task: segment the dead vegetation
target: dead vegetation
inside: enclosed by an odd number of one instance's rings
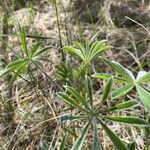
[[[10,79],[9,76],[4,79],[0,79],[0,149],[5,150],[48,150],[59,149],[65,132],[68,133],[67,145],[67,149],[70,149],[72,144],[78,135],[77,129],[83,126],[85,122],[79,123],[73,123],[71,126],[70,123],[62,124],[60,119],[64,114],[77,113],[64,104],[54,93],[58,91],[58,87],[48,80],[48,78],[38,70],[33,71],[34,76],[23,75],[32,81],[32,85],[25,81],[20,77],[11,88],[7,83]],[[116,60],[136,73],[141,67],[149,72],[150,68],[150,36],[142,27],[125,17],[125,15],[135,20],[145,26],[149,31],[150,27],[150,4],[149,0],[135,0],[131,1],[125,0],[119,0],[115,1],[111,0],[95,0],[93,1],[89,0],[85,2],[85,0],[60,0],[58,3],[58,8],[61,38],[63,45],[69,45],[78,40],[82,41],[86,38],[87,39],[100,30],[100,33],[98,37],[99,40],[106,39],[110,42],[108,43],[113,46],[112,51],[107,51],[107,59]],[[40,40],[43,46],[53,46],[54,48],[46,52],[44,56],[52,62],[43,62],[43,68],[52,79],[56,82],[55,69],[56,71],[56,66],[61,60],[61,56],[59,52],[60,47],[60,43],[56,13],[54,6],[49,0],[41,0],[30,5],[24,1],[18,1],[13,9],[9,11],[9,19],[7,23],[9,29],[6,33],[4,32],[1,34],[9,34],[8,38],[3,38],[17,54],[20,50],[18,36],[14,35],[18,30],[17,20],[25,27],[27,34],[32,35],[41,35],[49,38]],[[144,150],[145,145],[149,144],[149,135],[144,137],[144,135],[141,130],[114,123],[108,126],[119,135],[123,141],[128,143],[134,140],[136,141],[138,150]],[[12,61],[15,56],[9,47],[6,48],[1,41],[0,56],[0,64],[1,70],[8,62],[3,63],[3,60]],[[99,133],[103,140],[104,149],[109,150],[113,149],[112,144],[104,132],[100,129]],[[97,70],[104,70],[108,73],[108,68],[103,66],[97,59],[94,63]],[[90,149],[91,134],[89,134],[85,145],[85,149]],[[133,113],[142,115],[146,112],[141,108]],[[27,42],[31,45],[39,39],[31,39]],[[5,19],[6,17],[3,10],[1,4],[1,13]],[[0,22],[1,29],[5,26],[4,22]],[[11,4],[6,2],[7,6],[10,8]],[[121,112],[122,115],[129,112]],[[69,59],[68,55],[65,59]]]

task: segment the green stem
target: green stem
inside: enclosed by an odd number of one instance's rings
[[[30,61],[43,73],[55,86],[56,84],[56,88],[57,86],[60,90],[64,91],[63,90],[55,81],[52,81],[54,80],[50,77],[49,76],[37,63],[30,59]]]
[[[59,18],[58,11],[57,4],[56,0],[54,0],[55,12],[56,12],[57,24],[59,37],[60,48],[59,52],[61,53],[62,57],[62,61],[65,61],[65,59],[64,55],[63,50],[60,49],[63,47],[62,42],[61,32]]]

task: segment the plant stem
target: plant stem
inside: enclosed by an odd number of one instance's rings
[[[55,86],[56,84],[56,87],[60,88],[58,89],[63,91],[63,89],[54,81],[53,80],[50,76],[49,78],[49,76],[37,63],[32,60],[29,60],[43,73]]]
[[[60,49],[63,47],[61,33],[60,25],[58,11],[57,4],[56,0],[54,0],[55,12],[56,12],[57,24],[58,31],[59,37],[60,48],[59,52],[61,53],[62,57],[62,61],[65,61],[65,59],[64,55],[63,50]]]

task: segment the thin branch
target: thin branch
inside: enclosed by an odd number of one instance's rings
[[[143,28],[144,30],[145,28],[145,30],[149,35],[150,37],[150,32],[145,26],[134,20],[127,16],[125,16],[126,18],[137,24]]]

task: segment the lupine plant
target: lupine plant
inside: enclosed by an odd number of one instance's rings
[[[27,37],[24,28],[23,29],[20,25],[19,27],[20,31],[20,36],[19,34],[20,39],[21,51],[23,53],[19,54],[16,54],[14,51],[16,59],[8,64],[5,69],[1,70],[0,73],[0,77],[2,77],[10,73],[13,73],[10,83],[11,84],[15,82],[18,76],[22,77],[20,76],[24,73],[26,73],[31,64],[34,64],[37,68],[41,69],[40,66],[40,61],[48,61],[40,55],[44,54],[43,53],[53,47],[49,46],[51,47],[46,47],[42,48],[40,42],[38,42],[30,49],[28,48],[27,39]]]
[[[73,46],[65,46],[61,49],[65,52],[68,52],[72,54],[74,56],[79,58],[78,62],[80,63],[78,64],[70,63],[70,62],[65,64],[63,63],[59,64],[56,71],[57,75],[61,81],[64,81],[64,84],[67,83],[70,85],[74,85],[79,88],[82,88],[83,83],[82,82],[84,77],[91,72],[91,63],[96,57],[110,48],[112,46],[110,46],[106,44],[106,40],[98,41],[94,41],[94,40],[98,33],[97,33],[88,41],[84,44],[83,44],[79,42],[75,42]],[[76,84],[79,83],[80,81],[80,84]]]
[[[135,79],[135,77],[132,72],[117,62],[108,60],[101,56],[100,59],[114,70],[118,74],[114,75],[103,73],[92,73],[92,61],[97,58],[99,59],[100,54],[110,49],[110,47],[105,40],[99,41],[95,41],[97,34],[88,41],[84,44],[77,42],[72,46],[66,46],[61,49],[66,53],[70,53],[76,58],[72,59],[78,58],[77,63],[71,62],[64,62],[58,65],[56,72],[59,80],[63,81],[63,85],[61,89],[57,94],[58,96],[70,106],[75,109],[76,113],[75,115],[66,115],[61,117],[62,121],[81,121],[85,123],[80,135],[73,144],[71,150],[81,150],[83,146],[85,140],[88,133],[91,132],[93,136],[93,141],[91,149],[96,150],[104,150],[103,145],[101,142],[101,137],[99,137],[98,131],[100,128],[104,130],[114,145],[117,150],[136,150],[136,144],[133,140],[131,143],[125,143],[111,130],[107,124],[109,122],[116,122],[124,124],[131,126],[142,127],[147,129],[150,127],[149,122],[140,117],[130,116],[126,115],[122,116],[116,115],[115,111],[131,110],[142,105],[138,99],[130,98],[118,102],[117,99],[122,98],[132,91],[136,91],[146,110],[150,111],[150,94],[148,88],[145,87],[150,80],[150,72],[140,71]],[[14,73],[10,82],[11,84],[15,81],[18,76],[21,77],[21,75],[27,71],[31,64],[33,64],[39,69],[48,77],[48,75],[41,68],[39,64],[41,60],[47,60],[40,55],[52,47],[41,48],[40,41],[36,44],[29,50],[27,43],[26,35],[24,29],[20,27],[20,41],[22,50],[22,54],[16,55],[16,60],[8,64],[5,69],[0,72],[0,77],[1,77],[10,73]],[[103,88],[102,92],[99,96],[99,99],[95,98],[96,91],[94,90],[93,86],[97,79],[105,80],[107,81]],[[116,99],[116,104],[112,106],[106,104],[109,101],[113,101],[111,100]],[[65,142],[63,139],[61,146],[61,150],[65,149]],[[123,85],[120,87],[114,90],[115,85]],[[75,66],[74,68],[71,66]]]
[[[57,73],[60,79],[64,81],[64,90],[56,94],[69,105],[75,109],[78,115],[68,115],[63,117],[62,120],[79,121],[85,122],[86,125],[83,128],[80,135],[73,144],[71,150],[81,150],[87,134],[92,131],[93,137],[93,143],[91,149],[96,150],[104,150],[103,146],[101,142],[102,138],[98,136],[98,130],[100,126],[106,133],[114,145],[117,150],[136,150],[136,144],[134,141],[130,143],[126,144],[108,127],[107,122],[112,121],[128,125],[129,126],[148,128],[150,127],[149,123],[147,121],[140,117],[124,115],[122,116],[114,115],[116,111],[131,110],[141,105],[137,99],[129,98],[119,103],[117,101],[118,98],[125,96],[135,88],[138,94],[140,99],[144,105],[144,107],[150,112],[150,94],[144,85],[150,80],[150,73],[146,73],[145,71],[140,71],[136,77],[136,79],[131,71],[125,68],[117,62],[108,60],[105,58],[101,57],[101,60],[113,69],[118,74],[116,76],[104,73],[98,73],[92,74],[91,69],[91,62],[103,52],[111,48],[106,43],[106,41],[94,41],[95,36],[91,41],[87,41],[85,45],[80,44],[82,43],[77,42],[72,46],[66,46],[62,49],[65,51],[73,54],[73,56],[77,56],[80,62],[77,68],[73,69],[67,64],[62,64],[57,67]],[[96,91],[93,90],[93,83],[95,82],[95,78],[102,79],[107,81],[103,88],[103,92],[100,97],[100,99],[96,100],[94,96]],[[107,101],[111,101],[116,98],[116,105],[112,106],[107,106]],[[118,85],[118,83],[124,85],[114,90],[113,85]],[[71,82],[74,81],[78,81],[82,78],[79,82]],[[97,105],[94,101],[98,101]]]
[[[115,82],[120,82],[124,84],[122,87],[117,89],[112,92],[112,99],[116,99],[127,94],[128,93],[135,87],[139,95],[140,99],[144,105],[147,110],[150,111],[150,93],[148,92],[148,88],[145,87],[145,83],[146,85],[149,81],[150,83],[150,72],[143,71],[139,71],[139,74],[138,72],[137,77],[134,77],[133,73],[129,70],[128,69],[123,67],[122,65],[117,62],[113,61],[110,61],[106,59],[102,58],[103,61],[113,69],[117,74],[118,72],[119,77],[114,77],[111,75],[107,74],[99,73],[94,74],[93,77],[100,78],[100,79],[104,79],[108,80],[111,77],[115,78],[114,79]]]

